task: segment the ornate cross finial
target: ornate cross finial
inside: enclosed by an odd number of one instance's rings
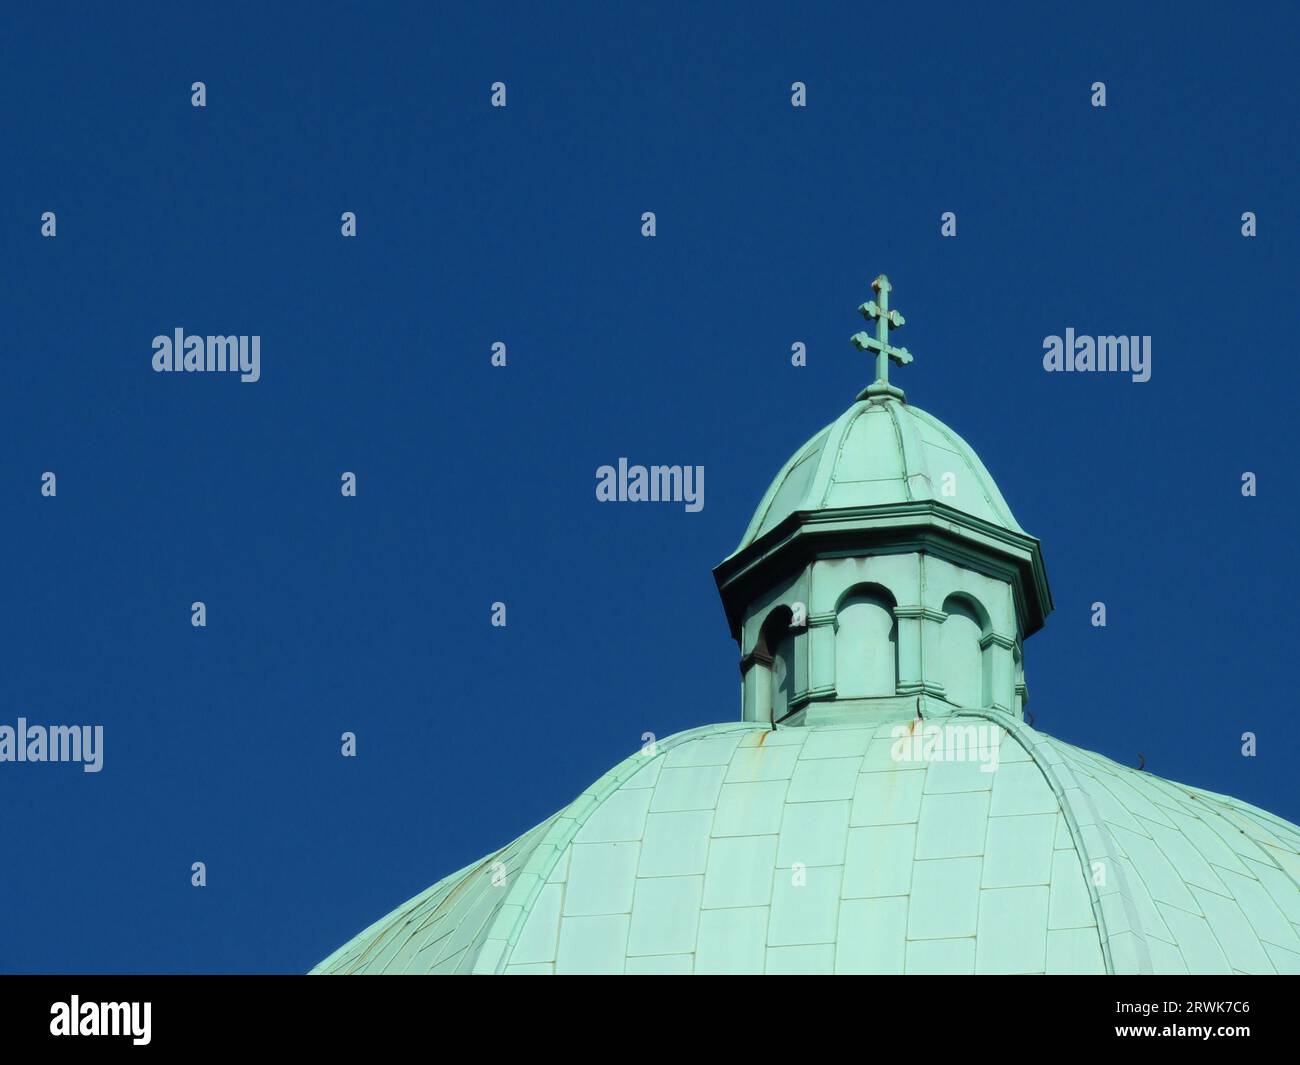
[[[890,359],[904,366],[914,359],[905,347],[895,348],[888,343],[890,331],[905,325],[905,320],[899,311],[889,309],[889,294],[893,288],[886,275],[881,274],[871,284],[878,295],[879,302],[873,300],[862,304],[858,309],[865,319],[876,321],[876,336],[872,337],[863,331],[850,338],[859,351],[875,351],[877,358],[877,380],[861,392],[857,398],[861,400],[876,396],[890,396],[903,400],[905,394],[899,389],[889,384],[888,373]]]

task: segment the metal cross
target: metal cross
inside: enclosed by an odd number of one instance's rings
[[[901,399],[904,393],[889,384],[888,373],[890,360],[905,366],[914,360],[905,347],[893,347],[888,343],[890,331],[903,326],[906,320],[898,311],[889,309],[889,294],[893,288],[886,275],[882,274],[871,283],[878,296],[879,302],[873,300],[862,304],[858,309],[865,319],[876,321],[876,336],[872,337],[865,332],[859,332],[850,339],[859,351],[875,351],[877,361],[877,380],[859,395],[859,399],[880,395],[891,395]]]

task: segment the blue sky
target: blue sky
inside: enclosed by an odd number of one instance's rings
[[[1057,611],[1025,648],[1037,727],[1106,755],[1300,819],[1294,760],[1296,396],[1294,14],[1196,5],[1090,5],[1080,15],[896,4],[883,21],[858,6],[717,6],[690,15],[617,6],[233,5],[198,13],[167,5],[6,7],[6,162],[0,173],[5,329],[0,458],[8,561],[0,610],[0,720],[104,725],[105,768],[0,764],[7,858],[0,876],[0,971],[303,971],[404,899],[544,819],[639,744],[639,738],[739,716],[737,659],[711,579],[781,463],[871,378],[848,341],[872,276],[889,272],[915,362],[893,378],[977,449],[1024,528],[1042,540]],[[175,330],[262,336],[262,380],[151,372],[152,338]],[[706,466],[706,507],[598,504],[594,470],[618,459]],[[1042,372],[1043,337],[1065,331],[1152,336],[1152,380]],[[359,757],[339,757],[342,731],[357,732]],[[341,471],[358,473],[357,498],[339,496]],[[40,237],[41,212],[57,212],[58,237]],[[341,212],[357,212],[358,237],[340,237]],[[957,213],[958,237],[940,238],[941,212]],[[40,497],[43,471],[58,473],[58,497]],[[1241,732],[1258,734],[1258,757],[1240,756]],[[658,236],[640,237],[641,212],[657,213]],[[1259,236],[1241,237],[1241,212],[1257,213]],[[493,342],[508,344],[507,368],[488,365]],[[807,83],[808,107],[789,106],[793,81]],[[208,887],[189,886],[193,861],[207,863]],[[792,342],[807,343],[808,367],[790,367]],[[193,81],[207,83],[207,108],[189,106]],[[1108,604],[1107,628],[1088,624],[1095,600]],[[207,603],[207,628],[190,626],[193,600]],[[508,107],[488,106],[496,80],[507,83]],[[1107,108],[1089,106],[1095,80],[1107,83]],[[496,600],[508,604],[507,628],[488,624]],[[1245,470],[1258,474],[1258,497],[1240,495]]]

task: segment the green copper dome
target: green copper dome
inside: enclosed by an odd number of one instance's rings
[[[975,452],[957,433],[927,412],[890,396],[857,402],[795,452],[770,485],[737,548],[737,553],[795,513],[934,500],[1005,529],[1023,533],[997,487]]]
[[[563,810],[505,848],[441,881],[366,930],[316,967],[316,973],[698,973],[1300,973],[1300,829],[1247,804],[1155,777],[1070,746],[993,710],[956,718],[970,743],[968,760],[910,759],[915,724],[767,729],[747,724],[714,725],[680,734],[624,761]]]
[[[876,330],[851,338],[860,351],[874,353],[876,377],[848,410],[796,452],[771,484],[737,549],[713,570],[731,633],[739,648],[741,721],[682,732],[625,759],[564,809],[506,847],[444,879],[367,929],[316,966],[316,973],[1005,973],[1009,974],[1300,973],[1300,829],[1245,803],[1158,778],[1056,740],[1026,724],[1025,642],[1046,623],[1053,606],[1039,542],[1020,528],[979,458],[955,432],[907,402],[888,374],[914,357],[889,339],[905,320],[889,303],[892,286],[882,274],[860,311]]]

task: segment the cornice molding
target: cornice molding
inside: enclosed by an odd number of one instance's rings
[[[1039,542],[1031,536],[1009,530],[932,500],[797,512],[713,569],[733,637],[737,639],[745,608],[764,591],[819,558],[910,553],[932,554],[960,566],[1009,583],[1021,631],[1026,637],[1040,629],[1053,606]]]
[[[989,647],[994,645],[1009,650],[1014,650],[1016,646],[1016,642],[1014,638],[995,632],[989,632],[980,639],[979,646],[981,650],[985,650]]]
[[[947,700],[946,690],[943,684],[936,681],[923,679],[918,681],[899,682],[896,686],[897,694],[902,695],[925,695]]]
[[[922,606],[909,606],[897,606],[894,611],[896,618],[918,618],[942,623],[947,620],[948,616],[947,612]]]

